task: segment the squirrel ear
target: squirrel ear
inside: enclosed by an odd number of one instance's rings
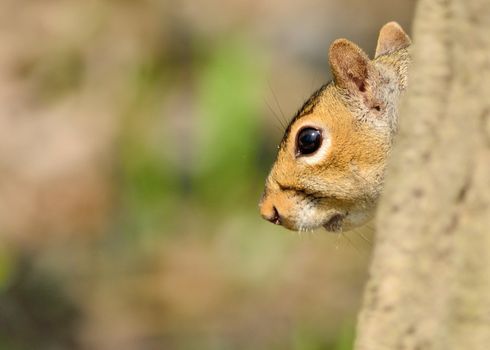
[[[368,77],[368,66],[371,64],[367,54],[356,45],[348,40],[344,39],[338,39],[333,42],[329,50],[329,60],[336,85],[350,90],[355,89],[362,92],[365,90],[365,84]]]
[[[379,34],[376,51],[375,57],[386,54],[408,47],[412,43],[409,37],[402,28],[397,22],[389,22],[382,27]]]

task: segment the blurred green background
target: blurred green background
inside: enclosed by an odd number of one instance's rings
[[[337,236],[321,232],[299,235],[267,223],[259,217],[257,204],[285,124],[311,92],[328,80],[327,47],[336,37],[349,37],[372,55],[379,27],[389,20],[398,20],[409,32],[414,1],[308,0],[299,2],[272,0],[189,1],[151,0],[74,1],[62,0],[1,0],[0,5],[0,349],[251,349],[346,350],[352,347],[356,315],[366,277],[371,245],[360,234],[372,239],[370,230]]]

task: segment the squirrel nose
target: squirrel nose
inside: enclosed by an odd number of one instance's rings
[[[274,205],[265,203],[262,203],[260,207],[261,215],[264,219],[272,223],[277,225],[281,225],[282,223],[281,216],[277,209]]]
[[[277,225],[281,225],[281,217],[279,213],[276,208],[276,207],[273,206],[272,208],[272,212],[270,214],[266,215],[262,214],[262,217],[266,220],[272,223]]]

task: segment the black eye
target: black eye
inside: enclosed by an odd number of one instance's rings
[[[322,135],[320,131],[316,129],[307,127],[303,129],[298,133],[297,140],[297,155],[306,155],[311,154],[318,150],[321,145],[322,141]]]

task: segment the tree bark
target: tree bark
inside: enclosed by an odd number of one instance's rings
[[[376,245],[370,272],[370,278],[365,291],[363,308],[359,316],[355,350],[409,349],[466,350],[490,349],[490,0],[420,0],[417,7],[413,33],[414,44],[408,90],[401,107],[400,130],[387,174],[385,189],[378,212]]]

